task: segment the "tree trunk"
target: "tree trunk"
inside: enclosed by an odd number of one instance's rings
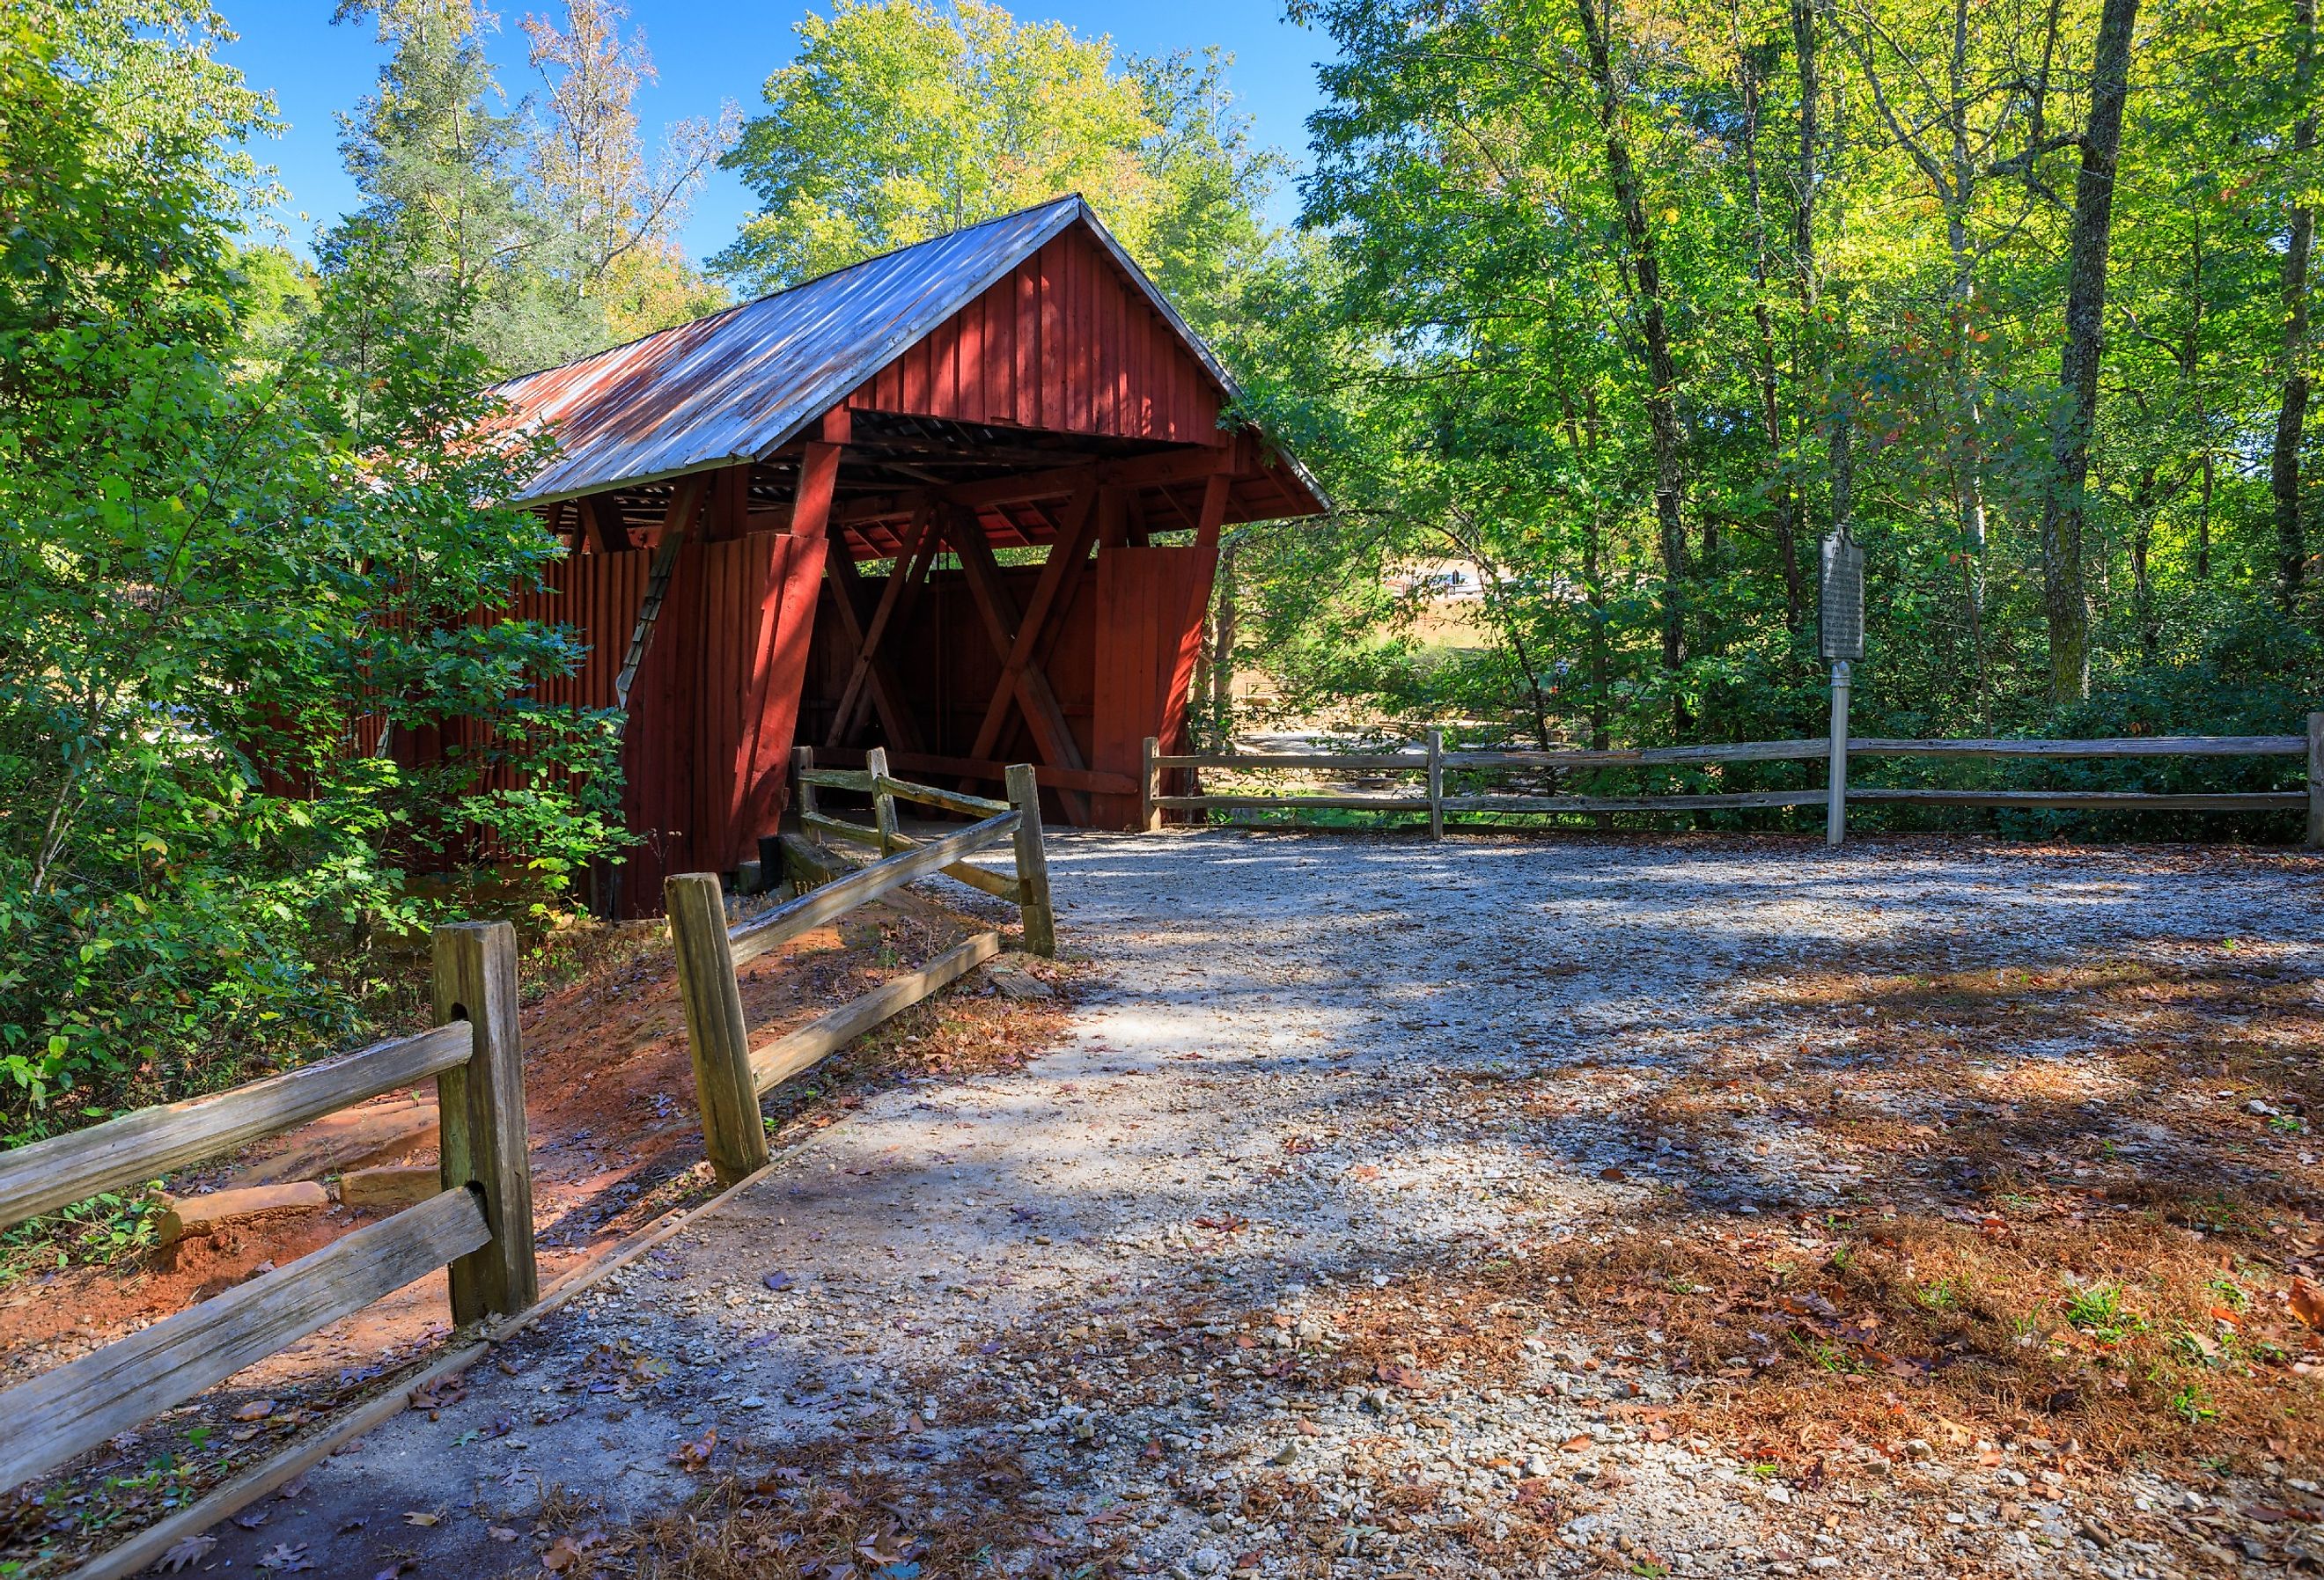
[[[1817,350],[1817,312],[1820,284],[1817,270],[1813,222],[1816,196],[1821,88],[1814,0],[1791,0],[1791,16],[1799,87],[1798,139],[1794,178],[1793,248],[1800,314],[1798,343],[1810,357],[1817,379],[1812,388],[1822,388],[1826,369]],[[1804,497],[1792,489],[1794,538],[1782,547],[1782,572],[1785,580],[1787,628],[1797,633],[1805,621],[1804,581],[1798,551],[1800,539],[1812,537]]]
[[[2134,620],[2144,661],[2151,665],[2155,660],[2159,641],[2159,628],[2155,618],[2150,568],[2150,559],[2154,518],[2160,509],[2156,498],[2160,469],[2151,462],[2142,469],[2132,500],[2130,559],[2133,577]]]
[[[2314,209],[2303,199],[2292,207],[2281,276],[2284,314],[2282,336],[2285,374],[2270,469],[2278,560],[2277,597],[2286,614],[2296,614],[2300,601],[2306,554],[2301,497],[2301,454],[2310,383],[2305,363],[2308,310],[2306,291],[2314,233]],[[2304,190],[2305,165],[2316,144],[2317,122],[2310,107],[2316,0],[2295,0],[2295,17],[2298,32],[2293,95],[2300,114],[2292,133],[2292,177],[2296,189]]]
[[[2197,545],[2195,565],[2195,577],[2199,582],[2209,582],[2211,568],[2211,518],[2216,476],[2215,457],[2207,443],[2201,460],[2201,489],[2197,527]]]
[[[1987,513],[1982,490],[1981,408],[1972,363],[1972,322],[1976,294],[1975,253],[1968,234],[1968,219],[1978,177],[1970,147],[1968,112],[1975,88],[1969,78],[1969,7],[1967,0],[1955,0],[1953,45],[1949,66],[1950,162],[1954,201],[1947,206],[1947,239],[1954,273],[1950,309],[1957,413],[1950,445],[1957,522],[1964,560],[1964,588],[1975,650],[1975,680],[1980,698],[1983,694],[1985,661],[1981,630]]]
[[[1232,680],[1239,613],[1235,571],[1237,546],[1230,543],[1221,553],[1217,574],[1218,593],[1210,661],[1209,689],[1210,731],[1214,750],[1225,752],[1231,735]]]
[[[1602,496],[1593,490],[1589,506],[1583,513],[1582,578],[1588,624],[1589,700],[1587,709],[1590,750],[1607,750],[1609,738],[1610,660],[1607,604],[1602,578],[1603,522],[1600,501]],[[1599,411],[1593,389],[1584,394],[1588,413],[1587,438],[1574,410],[1570,393],[1560,392],[1569,443],[1579,464],[1595,456],[1599,434]]]
[[[2051,486],[2044,505],[2042,555],[2053,698],[2063,703],[2087,698],[2089,684],[2089,609],[2081,563],[2089,447],[2095,424],[2113,195],[2138,0],[2105,0],[2092,62],[2090,113],[2083,141],[2069,249],[2069,278],[2061,369],[2061,405],[2052,424]]]
[[[1658,252],[1647,223],[1628,141],[1622,129],[1620,96],[1611,64],[1607,26],[1593,0],[1576,0],[1585,35],[1590,69],[1598,95],[1598,116],[1604,137],[1607,172],[1619,212],[1637,296],[1649,390],[1646,403],[1655,467],[1654,494],[1664,576],[1662,653],[1664,670],[1675,675],[1686,659],[1684,620],[1687,575],[1687,541],[1683,522],[1681,435],[1676,403],[1676,375],[1665,313]],[[1674,723],[1683,732],[1692,723],[1683,698],[1674,698]]]
[[[1757,73],[1748,51],[1738,50],[1744,103],[1744,144],[1755,238],[1753,315],[1757,333],[1757,372],[1762,423],[1768,447],[1768,465],[1774,494],[1773,539],[1777,559],[1785,579],[1787,629],[1798,631],[1804,616],[1796,556],[1798,495],[1785,463],[1774,317],[1768,295],[1772,276],[1769,240],[1763,204],[1758,143],[1761,103]]]

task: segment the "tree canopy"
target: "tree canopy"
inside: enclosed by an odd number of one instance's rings
[[[798,24],[798,58],[767,79],[764,114],[751,118],[724,163],[741,174],[761,204],[712,267],[755,290],[777,289],[887,251],[1079,190],[1166,289],[1200,308],[1218,303],[1263,240],[1254,213],[1278,160],[1254,148],[1223,85],[1224,61],[1219,51],[1118,61],[1109,40],[1080,38],[1061,23],[1019,22],[999,6],[969,0],[948,9],[919,0],[840,0],[829,16],[810,14]]]

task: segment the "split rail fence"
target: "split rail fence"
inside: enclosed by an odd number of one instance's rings
[[[516,938],[508,922],[441,926],[432,935],[435,1028],[209,1096],[148,1109],[0,1154],[0,1227],[131,1187],[431,1076],[438,1082],[441,1136],[440,1193],[0,1394],[0,1492],[49,1472],[438,1268],[449,1267],[451,1316],[458,1326],[523,1311],[539,1298],[520,1043]],[[170,1542],[204,1529],[279,1483],[295,1445],[81,1567],[75,1580],[134,1574],[158,1560]],[[401,1392],[385,1396],[384,1409],[402,1409]]]
[[[2080,740],[1830,738],[1605,751],[1445,751],[1438,730],[1413,750],[1370,753],[1166,754],[1148,737],[1140,781],[1141,827],[1155,828],[1164,810],[1324,809],[1425,814],[1433,837],[1441,837],[1449,815],[1665,813],[1825,806],[1829,841],[1840,843],[1849,805],[1921,805],[2009,808],[2139,811],[2306,812],[2306,844],[2324,846],[2324,712],[2309,714],[2305,735],[2126,737]],[[2193,792],[1850,787],[1847,764],[1852,755],[1990,760],[2304,756],[2308,777],[2302,790]],[[1446,795],[1445,772],[1521,769],[1549,771],[1696,766],[1784,761],[1825,761],[1830,766],[1824,789],[1635,795],[1525,794]],[[1424,776],[1424,794],[1163,794],[1161,773],[1181,769],[1366,774],[1410,773]]]
[[[736,969],[798,935],[820,927],[919,878],[944,874],[1019,906],[1023,947],[1035,954],[1054,956],[1056,937],[1034,769],[1024,763],[1007,767],[1008,800],[1001,801],[892,778],[882,752],[873,749],[863,770],[816,769],[808,747],[794,753],[802,825],[812,831],[875,848],[880,859],[839,876],[833,860],[794,835],[761,842],[761,866],[775,861],[796,876],[805,892],[758,917],[728,927],[720,878],[708,873],[676,874],[666,880],[665,895],[708,1156],[719,1181],[729,1185],[764,1166],[770,1157],[758,1101],[764,1093],[1001,953],[1004,941],[997,931],[980,932],[921,966],[753,1051]],[[899,832],[896,801],[923,804],[980,819],[954,833],[922,841]],[[818,789],[853,790],[872,797],[874,822],[868,827],[828,816],[820,808]],[[1014,878],[968,864],[968,855],[1006,841],[1014,847]]]

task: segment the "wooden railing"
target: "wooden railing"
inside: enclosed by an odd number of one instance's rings
[[[457,1326],[522,1311],[539,1298],[519,1033],[515,933],[507,922],[442,926],[433,937],[434,1029],[213,1095],[146,1110],[0,1154],[0,1227],[161,1175],[433,1076],[438,1089],[442,1190],[436,1196],[0,1394],[0,1492],[58,1466],[437,1269],[449,1265],[451,1314]],[[79,1573],[126,1574],[159,1557],[157,1526]],[[233,1482],[197,1505],[212,1521],[235,1509]],[[268,1474],[262,1463],[235,1482]]]
[[[2256,812],[2304,811],[2307,844],[2324,846],[2324,713],[2310,713],[2305,735],[2128,737],[2081,740],[1831,738],[1621,750],[1446,752],[1436,730],[1412,750],[1371,753],[1164,754],[1154,738],[1146,740],[1140,787],[1141,827],[1151,829],[1167,809],[1347,809],[1425,814],[1434,836],[1441,837],[1449,814],[1611,814],[1826,807],[1835,844],[1849,805],[1906,804],[2015,808]],[[1868,756],[1996,760],[2262,756],[2305,757],[2308,779],[2302,790],[2190,792],[1851,787],[1846,779],[1849,758]],[[1444,772],[1500,769],[1581,770],[1821,760],[1830,763],[1826,787],[1810,790],[1635,795],[1444,794]],[[1354,774],[1414,773],[1425,776],[1425,794],[1162,794],[1159,775],[1174,768]]]
[[[719,1181],[729,1185],[765,1166],[770,1155],[758,1103],[762,1094],[1000,953],[1003,941],[997,930],[978,933],[922,966],[754,1050],[751,1047],[736,967],[779,945],[925,876],[945,874],[1019,906],[1022,947],[1037,955],[1054,956],[1056,942],[1036,783],[1030,765],[1007,767],[1008,802],[894,779],[876,748],[865,770],[816,770],[809,750],[795,753],[802,823],[810,829],[877,849],[881,859],[842,875],[807,853],[783,846],[806,889],[795,898],[730,929],[720,879],[713,873],[679,874],[666,880],[665,892],[707,1151]],[[921,840],[900,834],[894,808],[900,799],[981,819],[942,837]],[[874,822],[870,827],[824,815],[815,792],[818,787],[860,791],[872,797]],[[1005,840],[1013,844],[1014,878],[968,864],[966,856]]]

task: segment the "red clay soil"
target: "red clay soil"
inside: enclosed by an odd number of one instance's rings
[[[665,1212],[711,1194],[673,966],[661,928],[630,926],[605,939],[593,968],[528,1003],[521,1015],[538,1242],[545,1285]],[[124,1442],[73,1478],[133,1527],[173,1494],[120,1484],[149,1469],[153,1452],[206,1418],[235,1463],[245,1463],[420,1356],[448,1330],[445,1276],[440,1270],[236,1376],[229,1384]],[[333,1206],[246,1225],[101,1266],[77,1266],[31,1278],[0,1293],[0,1387],[11,1386],[324,1245],[385,1212]],[[742,997],[754,1039],[772,1038],[937,955],[984,924],[905,894],[803,936],[742,969]],[[858,1100],[851,1091],[906,1064],[941,1069],[1020,1058],[1051,1016],[1039,1005],[1017,1005],[977,979],[919,1008],[775,1094],[772,1111],[785,1132],[821,1126]],[[432,1086],[384,1096],[171,1180],[179,1194],[284,1178],[321,1178],[352,1167],[434,1160]],[[28,1490],[0,1505],[0,1563],[88,1534],[96,1508],[61,1519],[32,1507]],[[207,1484],[232,1467],[222,1462],[193,1479]],[[254,1419],[234,1413],[269,1404]]]

